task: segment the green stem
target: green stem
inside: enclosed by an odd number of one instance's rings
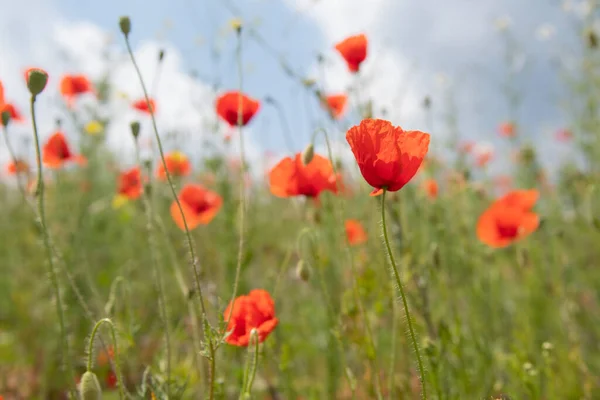
[[[386,222],[385,203],[385,199],[387,191],[385,188],[381,197],[381,206],[382,228],[385,244],[392,270],[402,301],[413,346],[417,359],[422,389],[422,399],[427,400],[425,378],[425,374],[419,348],[413,326],[412,318],[409,310],[406,298],[394,256],[393,255],[388,236]]]
[[[59,323],[61,340],[61,351],[63,367],[67,367],[67,374],[69,381],[69,390],[73,395],[75,392],[72,385],[75,382],[73,372],[69,365],[70,352],[68,338],[65,325],[65,319],[61,296],[60,288],[57,275],[55,268],[49,234],[47,228],[45,212],[43,172],[40,144],[35,113],[35,106],[36,96],[32,95],[30,102],[30,110],[32,118],[33,130],[36,154],[37,172],[37,203],[39,222],[42,232],[43,239],[49,270],[50,277],[56,299],[56,311],[59,319]]]
[[[253,384],[255,378],[258,365],[259,353],[259,336],[257,331],[255,334],[251,335],[251,337],[254,337],[254,352],[250,371],[247,383],[245,387],[245,394],[250,395]]]
[[[388,379],[389,379],[388,398],[393,400],[394,386],[395,365],[396,361],[396,341],[397,321],[396,302],[394,299],[392,302],[392,327],[391,331],[392,335],[391,352],[391,356],[389,376]],[[392,294],[395,298],[395,291],[392,286]]]
[[[119,395],[121,400],[125,398],[124,386],[122,378],[122,374],[120,368],[118,354],[118,344],[116,338],[115,327],[111,320],[107,318],[104,318],[97,322],[94,327],[92,331],[88,345],[88,350],[87,371],[91,371],[93,363],[93,352],[96,334],[102,324],[106,323],[109,324],[113,343],[114,351],[114,359],[115,371],[117,376],[117,380],[119,385]]]
[[[21,175],[20,171],[16,168],[18,167],[17,162],[18,160],[10,142],[8,136],[8,131],[7,126],[3,126],[3,132],[5,143],[11,159],[16,169],[16,175],[17,185],[20,192],[25,201],[27,202],[26,193],[21,181]]]

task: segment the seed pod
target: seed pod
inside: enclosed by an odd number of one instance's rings
[[[9,123],[11,118],[10,114],[8,111],[4,111],[1,115],[2,124],[4,127],[8,126]]]
[[[80,395],[82,400],[100,400],[102,397],[102,391],[97,377],[94,373],[90,371],[86,371],[83,375],[81,379],[80,386]]]
[[[127,37],[129,34],[131,30],[131,22],[129,17],[127,16],[121,16],[119,20],[119,25],[122,33]]]
[[[136,139],[137,139],[139,135],[140,131],[140,123],[137,121],[132,121],[130,125],[131,132],[135,140]]]
[[[42,92],[45,88],[48,81],[48,76],[47,72],[41,69],[37,68],[29,68],[26,74],[27,82],[27,86],[30,92],[34,96],[36,96]]]

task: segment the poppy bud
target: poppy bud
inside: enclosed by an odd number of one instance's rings
[[[3,111],[1,115],[2,124],[4,127],[8,126],[9,123],[11,118],[10,113],[6,111]]]
[[[159,59],[158,57],[159,62],[163,60],[164,58],[165,53],[164,49],[161,49],[159,52]]]
[[[129,17],[127,16],[121,16],[119,20],[119,24],[121,31],[125,36],[127,38],[131,30],[131,22]]]
[[[310,143],[305,149],[302,153],[302,162],[305,166],[309,164],[312,160],[314,156],[314,147],[312,143]]]
[[[102,391],[97,377],[94,373],[90,371],[86,371],[83,375],[81,379],[80,386],[80,395],[82,400],[100,400],[102,396]]]
[[[298,278],[305,282],[309,280],[310,276],[310,270],[308,266],[304,261],[305,260],[300,260],[297,265],[296,268],[296,274]]]
[[[230,21],[230,25],[238,34],[241,32],[242,26],[242,20],[238,18],[235,18]]]
[[[27,82],[27,86],[30,92],[34,97],[41,93],[45,89],[48,79],[48,74],[44,70],[37,68],[29,68],[26,73]]]
[[[134,139],[137,139],[139,135],[140,131],[140,123],[137,121],[132,121],[130,125],[132,136],[133,134]]]
[[[431,100],[429,96],[426,96],[423,101],[423,107],[427,109],[430,108],[431,104]]]
[[[598,47],[598,39],[596,33],[592,30],[591,29],[587,32],[586,36],[589,48],[596,49],[594,48]]]

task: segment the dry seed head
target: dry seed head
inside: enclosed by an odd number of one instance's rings
[[[90,371],[86,371],[83,375],[81,379],[80,386],[80,395],[82,400],[100,400],[102,397],[102,391],[97,377],[94,373]]]

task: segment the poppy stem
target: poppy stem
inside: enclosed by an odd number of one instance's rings
[[[19,171],[18,158],[17,160],[16,154],[13,149],[8,136],[8,130],[7,126],[3,125],[3,134],[6,146],[10,157],[13,164],[15,168],[15,173],[17,182],[17,186],[26,203],[27,202],[26,193],[21,181],[21,171]],[[30,172],[24,171],[28,174]]]
[[[394,256],[393,255],[389,240],[386,223],[385,200],[387,189],[384,189],[381,198],[381,208],[382,228],[384,241],[394,277],[398,288],[403,305],[411,339],[417,359],[422,389],[422,399],[427,400],[425,378],[425,373],[413,325],[412,317],[409,310],[408,305]]]
[[[114,351],[114,360],[115,372],[117,377],[117,381],[119,388],[119,399],[125,399],[124,385],[120,368],[118,354],[118,345],[116,337],[115,328],[113,322],[109,318],[105,318],[98,321],[95,325],[92,331],[88,344],[88,348],[87,371],[91,372],[93,364],[94,354],[94,347],[95,339],[97,332],[102,324],[107,323],[110,328]]]
[[[250,336],[250,342],[254,341],[254,347],[249,347],[247,363],[244,374],[244,380],[241,393],[240,400],[250,399],[253,383],[255,378],[258,365],[259,355],[259,337],[257,329],[253,329]]]
[[[65,323],[65,318],[58,278],[54,263],[54,259],[49,234],[47,228],[45,212],[44,195],[43,169],[39,137],[36,120],[35,111],[35,106],[36,96],[32,95],[30,101],[30,110],[32,118],[33,133],[35,144],[37,169],[37,187],[36,189],[38,222],[42,232],[43,241],[46,253],[50,277],[56,299],[56,310],[59,320],[59,324],[61,340],[61,352],[63,364],[62,367],[67,369],[67,374],[69,382],[68,386],[72,396],[75,394],[73,386],[75,380],[72,369],[69,364],[70,353],[67,333]]]

